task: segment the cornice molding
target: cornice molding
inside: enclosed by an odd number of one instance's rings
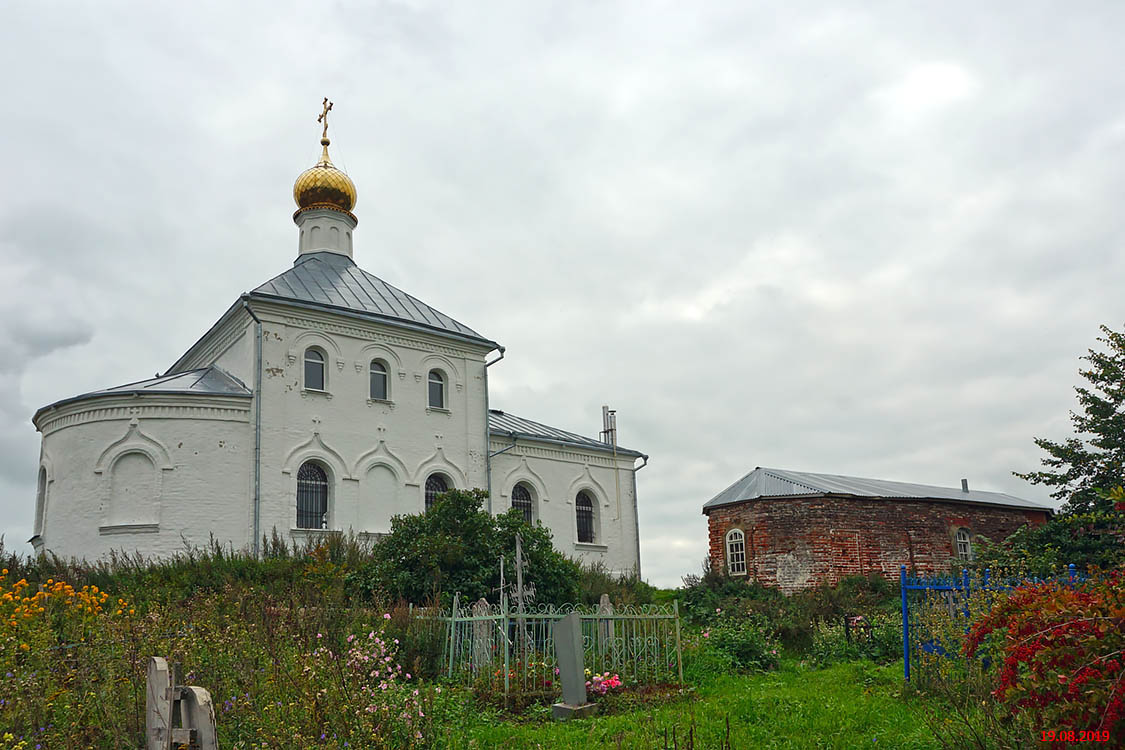
[[[249,422],[251,400],[246,398],[236,398],[198,394],[188,395],[167,394],[134,396],[113,394],[93,397],[89,399],[62,406],[42,416],[36,427],[45,436],[71,426],[99,422],[128,421],[132,419],[184,419],[218,421]]]

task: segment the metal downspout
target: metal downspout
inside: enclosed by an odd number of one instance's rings
[[[254,390],[255,420],[253,482],[254,489],[253,498],[253,540],[252,547],[255,558],[260,557],[260,538],[261,448],[261,408],[262,386],[262,323],[248,303],[248,296],[244,294],[242,298],[242,306],[255,322],[255,367]]]
[[[488,379],[488,368],[503,359],[505,355],[505,347],[499,346],[499,357],[489,362],[485,361],[484,376],[485,404],[484,427],[484,450],[486,459],[487,505],[488,514],[492,515],[493,504],[492,495],[491,468],[491,457],[489,449],[489,441],[490,437],[489,422],[490,409]]]
[[[636,472],[648,465],[649,455],[642,455],[644,462],[640,467],[635,467],[632,472],[633,504],[634,525],[636,545],[636,575],[639,580],[641,576],[640,557],[639,528],[639,517],[636,476]]]

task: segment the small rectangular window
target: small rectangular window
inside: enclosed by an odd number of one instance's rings
[[[370,374],[370,398],[374,399],[383,400],[387,400],[387,375],[385,371],[377,371],[373,368]]]
[[[444,408],[444,391],[443,382],[432,380],[429,383],[429,406],[435,408]]]

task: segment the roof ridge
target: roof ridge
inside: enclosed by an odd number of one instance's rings
[[[790,476],[785,476],[790,472],[782,469],[772,469],[761,467],[756,469],[776,479],[787,482],[814,492],[827,492],[826,488],[818,487],[814,487],[799,481]]]

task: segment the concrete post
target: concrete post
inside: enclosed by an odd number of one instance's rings
[[[560,679],[562,686],[563,702],[552,705],[552,713],[555,719],[579,718],[593,714],[596,710],[596,705],[587,702],[583,658],[584,654],[580,615],[572,612],[560,620],[555,621],[552,626],[552,631]]]

